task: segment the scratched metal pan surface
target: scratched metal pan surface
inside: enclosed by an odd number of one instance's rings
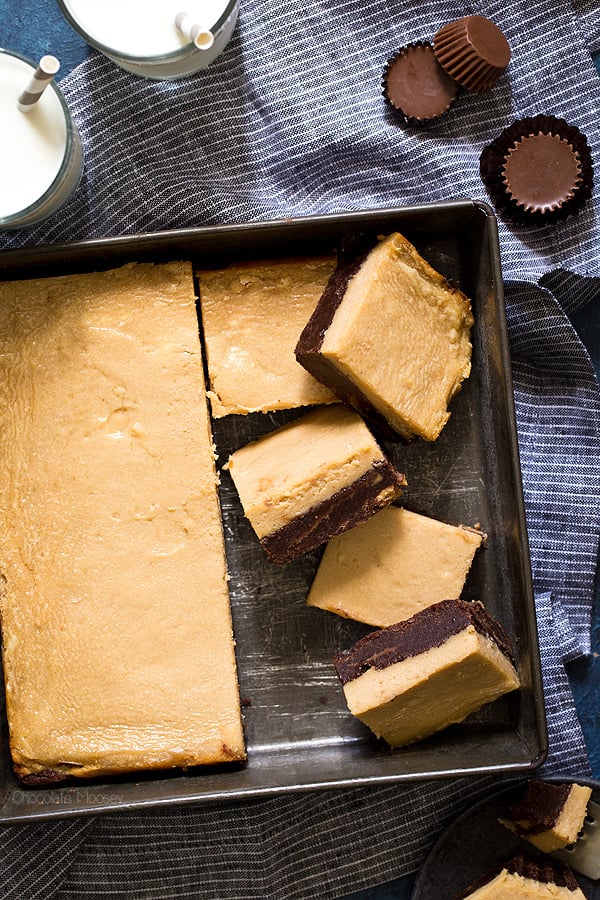
[[[223,472],[221,495],[241,695],[244,708],[248,759],[243,765],[25,790],[12,774],[4,715],[0,743],[0,823],[23,822],[121,809],[267,796],[285,792],[351,787],[480,773],[529,773],[544,760],[547,746],[540,667],[518,453],[496,223],[492,210],[483,203],[468,200],[411,207],[358,212],[225,227],[217,226],[0,252],[1,279],[58,274],[112,267],[133,260],[191,259],[196,266],[218,266],[232,259],[330,253],[354,240],[374,241],[376,236],[399,230],[414,243],[427,260],[471,298],[475,317],[472,374],[451,405],[452,417],[436,443],[417,441],[409,445],[381,440],[400,470],[407,474],[409,486],[402,501],[407,507],[450,522],[481,525],[489,537],[487,548],[477,555],[462,596],[482,600],[513,636],[523,688],[434,737],[405,749],[390,750],[349,714],[331,661],[334,653],[353,644],[369,627],[307,606],[305,597],[322,553],[317,550],[282,568],[269,563],[245,519],[230,478]],[[214,436],[221,464],[231,451],[290,419],[290,412],[265,415],[231,416],[214,422]]]

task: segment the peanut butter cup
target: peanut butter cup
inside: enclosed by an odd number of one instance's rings
[[[517,121],[507,128],[490,144],[484,148],[480,158],[480,173],[492,200],[499,212],[512,221],[520,224],[543,225],[562,219],[579,211],[590,197],[593,183],[593,170],[590,150],[586,138],[579,130],[562,119],[542,114]]]
[[[434,37],[433,45],[435,56],[444,70],[463,87],[473,92],[485,92],[492,88],[507,68],[511,57],[510,48],[503,33],[494,22],[482,16],[470,15],[449,23],[438,30]]]
[[[403,47],[390,57],[385,67],[382,84],[384,97],[389,106],[404,123],[420,124],[437,118],[445,113],[453,104],[459,91],[459,84],[443,70],[436,57],[432,46],[429,42],[418,41]]]

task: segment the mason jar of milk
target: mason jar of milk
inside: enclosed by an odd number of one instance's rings
[[[65,17],[84,40],[125,70],[144,77],[160,80],[172,80],[188,76],[210,65],[225,48],[231,37],[238,17],[239,0],[100,0],[57,0]]]
[[[59,209],[67,200],[79,182],[83,163],[80,137],[62,93],[54,83],[47,83],[39,95],[28,93],[40,67],[18,54],[2,49],[0,53],[0,126],[4,136],[0,144],[0,230],[24,228],[41,222]],[[53,57],[44,57],[57,63]]]

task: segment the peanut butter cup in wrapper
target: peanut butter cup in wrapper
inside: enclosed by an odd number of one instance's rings
[[[400,49],[389,58],[384,71],[382,84],[384,99],[397,117],[405,123],[420,124],[436,119],[442,115],[453,105],[459,90],[459,84],[445,72],[437,60],[430,42],[417,41]]]
[[[492,88],[507,68],[511,57],[510,47],[503,33],[494,22],[482,16],[470,15],[444,25],[434,36],[433,46],[436,57],[445,71],[463,87],[474,92],[485,92]]]
[[[516,121],[502,132],[492,143],[485,147],[480,157],[480,173],[491,199],[499,213],[515,223],[540,226],[560,220],[578,212],[591,195],[593,184],[593,169],[590,149],[585,137],[578,128],[559,118],[542,114]]]

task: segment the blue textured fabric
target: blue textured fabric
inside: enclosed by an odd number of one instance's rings
[[[0,246],[8,247],[216,223],[228,223],[464,197],[488,199],[477,172],[481,148],[514,119],[543,112],[563,117],[586,132],[597,166],[600,82],[587,48],[598,40],[599,0],[493,0],[464,3],[457,0],[279,0],[242,0],[240,21],[229,48],[209,70],[181,82],[157,83],[135,78],[95,52],[61,83],[82,135],[86,162],[83,181],[71,201],[47,223],[30,231],[0,234]],[[319,793],[197,808],[160,809],[42,826],[6,828],[0,833],[0,897],[81,900],[85,898],[329,898],[414,871],[442,828],[461,810],[493,787],[491,778]],[[589,619],[600,524],[600,412],[598,387],[587,355],[566,314],[597,298],[600,273],[598,193],[576,219],[534,231],[499,223],[519,435],[536,596],[551,750],[544,772],[587,773],[587,757],[563,663],[589,651]],[[398,125],[390,116],[381,97],[381,74],[388,55],[406,42],[430,38],[443,23],[468,13],[486,14],[502,27],[514,53],[508,72],[489,95],[463,95],[444,118],[422,130]]]
[[[600,398],[592,364],[577,335],[556,298],[546,287],[509,283],[506,287],[507,309],[521,464],[535,592],[552,591],[564,605],[581,652],[590,653],[589,630],[600,529],[598,500],[600,493]],[[583,292],[582,279],[561,277],[563,303],[571,310],[577,302],[578,288]]]

